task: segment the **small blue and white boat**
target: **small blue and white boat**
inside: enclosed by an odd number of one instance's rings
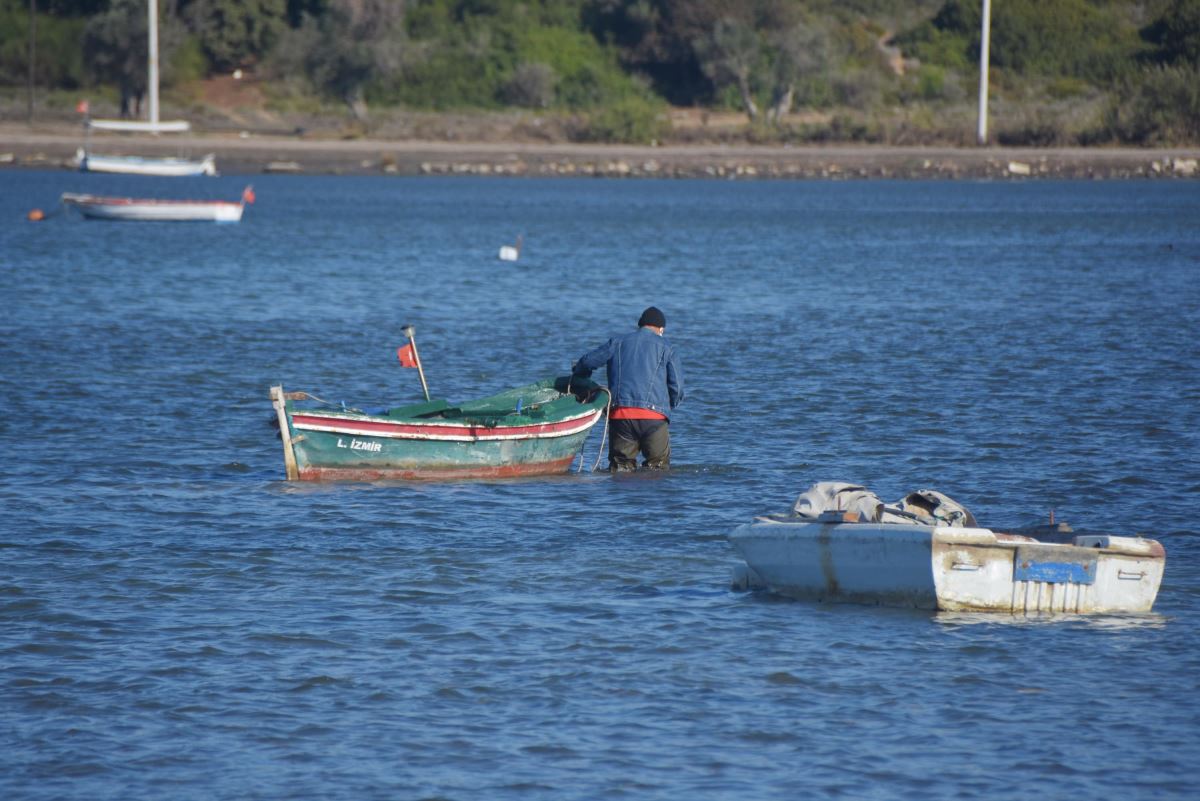
[[[954,611],[1028,613],[1145,613],[1152,610],[1163,575],[1166,557],[1164,547],[1156,540],[1103,533],[1075,532],[1063,523],[1004,532],[980,527],[968,511],[934,490],[915,491],[895,505],[884,505],[862,486],[824,481],[802,494],[790,514],[761,516],[733,530],[728,539],[747,564],[734,570],[734,589],[766,588],[775,593],[799,599]]]

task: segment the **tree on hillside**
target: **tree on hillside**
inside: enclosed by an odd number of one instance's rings
[[[286,16],[289,26],[297,28],[302,24],[306,15],[319,16],[324,13],[330,0],[286,0]]]
[[[140,113],[141,101],[147,89],[147,63],[148,55],[147,32],[147,17],[141,0],[114,0],[109,10],[92,18],[86,27],[83,46],[85,63],[96,81],[116,84],[120,95],[120,117],[125,118],[131,117],[131,105],[134,113]]]
[[[695,51],[705,72],[717,86],[735,86],[744,110],[752,123],[760,118],[757,98],[769,98],[767,120],[777,122],[791,110],[798,82],[818,69],[827,58],[824,33],[803,18],[801,6],[787,0],[758,0],[733,7],[713,0],[707,4],[697,2],[698,7],[707,9],[714,19],[694,41]]]
[[[583,22],[597,40],[616,46],[621,61],[628,70],[648,77],[656,92],[675,105],[691,105],[711,102],[713,85],[700,64],[694,45],[716,22],[710,4],[693,0],[591,0],[584,5]]]
[[[186,9],[185,15],[193,32],[197,35],[211,68],[220,71],[227,71],[256,60],[259,55],[268,50],[281,33],[286,22],[287,0],[191,0]]]
[[[1157,46],[1156,58],[1164,64],[1189,64],[1200,67],[1200,0],[1174,0],[1159,18],[1141,31],[1143,38]]]
[[[358,122],[365,124],[368,118],[365,90],[368,84],[399,69],[404,45],[404,3],[399,0],[330,0],[327,11],[321,16],[306,15],[300,28],[281,40],[276,50],[278,61],[284,72],[299,71],[320,91],[345,103]]]
[[[148,74],[147,0],[112,0],[108,10],[89,19],[84,32],[83,50],[84,60],[93,80],[117,85],[120,96],[120,113],[122,117],[140,116],[142,100],[147,90]],[[162,81],[170,81],[169,67],[171,54],[184,38],[184,30],[174,11],[174,2],[160,6],[158,42]]]
[[[36,5],[38,13],[62,17],[69,17],[90,16],[102,12],[111,4],[111,0],[37,0]],[[10,3],[26,7],[30,5],[29,0],[9,0]]]
[[[759,111],[751,81],[752,76],[757,70],[761,55],[761,44],[758,32],[741,20],[727,17],[718,20],[709,35],[696,41],[695,47],[706,75],[718,86],[732,84],[736,87],[744,110],[752,123],[759,119]]]
[[[828,58],[826,39],[823,32],[811,24],[797,22],[789,27],[768,34],[767,43],[771,54],[773,94],[772,104],[767,117],[773,123],[779,123],[784,116],[792,110],[797,83],[805,77],[819,70]]]

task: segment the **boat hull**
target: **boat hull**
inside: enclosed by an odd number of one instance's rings
[[[462,419],[392,417],[349,412],[298,409],[278,387],[272,390],[282,431],[286,430],[285,455],[289,478],[306,481],[415,479],[506,478],[566,473],[605,410],[603,398],[586,403],[568,402],[577,408],[539,420],[513,412],[511,419],[469,417]]]
[[[778,594],[801,599],[943,610],[1024,613],[1143,613],[1151,610],[1162,578],[1166,555],[1158,541],[1105,535],[1079,536],[1071,544],[1047,543],[996,533],[988,529],[911,525],[821,522],[792,522],[762,518],[734,530],[729,540],[763,584]]]
[[[493,478],[541,475],[566,472],[601,413],[595,411],[572,424],[573,433],[552,434],[527,431],[481,430],[466,426],[458,439],[425,438],[418,434],[364,434],[356,425],[338,426],[332,431],[314,430],[314,425],[331,424],[337,421],[301,415],[292,417],[292,426],[297,433],[294,448],[300,480],[350,480],[476,478]]]
[[[142,175],[164,177],[216,176],[215,157],[210,155],[201,160],[193,160],[174,158],[137,157],[127,156],[112,156],[81,153],[77,155],[78,168],[83,172]]]
[[[62,201],[65,205],[76,208],[86,218],[121,221],[155,221],[235,223],[240,222],[245,204],[226,201],[190,201],[146,200],[78,195],[67,193],[62,196]]]

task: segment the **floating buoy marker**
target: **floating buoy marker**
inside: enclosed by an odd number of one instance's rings
[[[523,238],[520,234],[516,240],[515,246],[506,245],[501,247],[499,251],[499,259],[505,261],[518,261],[522,245]]]
[[[28,212],[27,217],[28,221],[41,221],[45,219],[45,213],[41,209],[35,208]]]

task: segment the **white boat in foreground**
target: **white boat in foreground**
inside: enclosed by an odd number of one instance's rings
[[[1166,557],[1162,545],[1153,539],[1077,532],[1062,524],[1005,532],[979,527],[969,513],[955,517],[938,514],[937,499],[946,497],[931,491],[912,493],[897,505],[845,503],[847,489],[832,492],[832,504],[805,505],[805,498],[837,486],[866,493],[855,485],[824,483],[803,494],[791,514],[762,516],[734,530],[728,539],[748,565],[733,572],[735,589],[764,587],[779,594],[800,599],[955,611],[1027,613],[1143,613],[1151,611],[1162,579]],[[914,498],[934,499],[931,503],[907,503]]]
[[[76,153],[76,163],[80,171],[87,172],[128,174],[169,177],[213,176],[217,174],[214,154],[210,154],[199,160],[168,157],[151,157],[102,155],[88,152],[81,147]]]
[[[64,193],[60,199],[63,204],[77,209],[83,216],[94,219],[133,221],[200,221],[237,223],[242,217],[245,205],[253,203],[255,198],[251,187],[246,187],[239,202],[223,201],[143,199],[120,197],[109,197],[86,194]]]

